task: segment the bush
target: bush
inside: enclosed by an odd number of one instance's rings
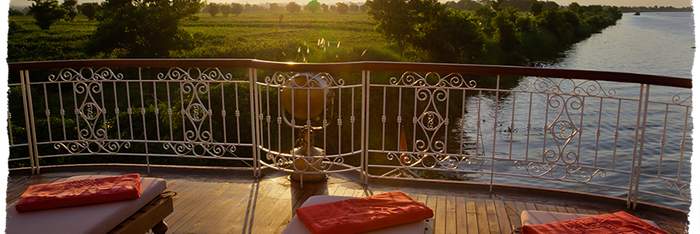
[[[196,42],[192,34],[179,27],[180,20],[192,17],[200,10],[201,4],[199,0],[176,1],[171,2],[167,0],[107,0],[101,4],[101,15],[98,19],[99,23],[86,48],[88,53],[96,54],[102,52],[109,54],[115,53],[121,57],[168,57],[171,50],[186,50],[194,48]]]
[[[11,34],[16,32],[20,32],[25,30],[24,26],[14,21],[9,21],[8,30],[8,34]]]
[[[36,21],[35,24],[43,30],[48,30],[52,24],[59,20],[64,18],[69,12],[63,8],[59,7],[57,0],[32,0],[35,2],[29,7],[31,12],[33,16]]]

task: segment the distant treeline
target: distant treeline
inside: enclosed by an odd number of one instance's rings
[[[596,5],[582,6],[575,2],[563,7],[555,3],[532,0],[520,0],[476,1],[464,0],[442,4],[433,0],[396,1],[392,0],[370,0],[366,3],[370,8],[368,12],[377,22],[377,30],[386,37],[396,42],[401,51],[415,49],[432,62],[503,64],[521,65],[526,64],[531,60],[546,60],[556,58],[560,53],[573,44],[589,37],[607,27],[615,24],[623,15],[617,7]]]
[[[670,6],[665,6],[643,7],[636,7],[622,6],[624,7],[619,7],[620,11],[627,13],[628,12],[692,12],[694,8],[690,7],[687,7],[677,8]]]

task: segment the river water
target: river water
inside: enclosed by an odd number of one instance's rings
[[[693,78],[691,73],[695,50],[693,16],[692,12],[648,12],[640,15],[624,14],[615,26],[611,26],[583,41],[574,45],[559,60],[542,62],[545,67],[649,74],[685,78]],[[590,182],[604,186],[582,186],[576,183],[566,183],[553,180],[534,180],[526,178],[495,175],[493,182],[498,183],[535,186],[594,193],[623,198],[627,198],[627,190],[611,189],[605,186],[625,188],[629,186],[629,175],[617,172],[631,170],[630,156],[634,153],[634,140],[637,106],[639,102],[618,99],[638,99],[640,86],[636,84],[601,82],[602,89],[615,89],[615,99],[602,101],[591,98],[583,100],[585,112],[581,114],[571,114],[573,124],[583,129],[582,136],[574,138],[567,149],[580,156],[579,163],[583,166],[605,168],[607,173],[594,175]],[[531,115],[526,108],[515,108],[521,105],[529,105],[529,96],[515,93],[496,103],[474,97],[465,101],[470,110],[481,108],[482,114],[468,112],[464,117],[467,124],[463,131],[468,138],[480,138],[479,154],[509,159],[504,163],[494,162],[495,173],[527,175],[527,170],[515,166],[511,160],[531,160],[542,155],[543,143],[554,148],[562,146],[553,146],[547,135],[542,133],[543,125],[549,124],[542,120],[549,117],[551,122],[559,112],[550,110],[548,114]],[[679,177],[681,182],[690,182],[690,159],[692,152],[692,126],[691,108],[672,106],[668,109],[670,122],[664,125],[666,104],[649,105],[649,110],[645,144],[643,174],[675,179]],[[657,178],[642,178],[639,190],[664,194],[677,198],[679,194],[671,184]],[[670,103],[673,95],[677,94],[683,99],[691,96],[691,90],[652,85],[650,100]],[[652,196],[640,195],[640,200],[685,210],[689,209],[689,203],[668,199],[659,199]],[[476,122],[481,120],[483,127],[496,111],[498,119],[495,127],[476,128]],[[535,97],[532,106],[546,107],[546,97]],[[519,79],[521,84],[530,85],[538,78],[527,77]],[[490,175],[467,179],[478,182],[490,182]],[[488,160],[478,170],[490,171]],[[516,131],[510,132],[503,130],[512,123]],[[595,172],[585,170],[583,180]],[[472,164],[461,169],[475,170]],[[526,130],[528,124],[532,124],[532,130]],[[616,123],[618,116],[628,116],[623,118]],[[596,131],[600,132],[601,137],[594,136]],[[686,147],[678,147],[684,140]],[[659,140],[667,142],[665,148]],[[551,174],[542,176],[552,178]],[[687,116],[688,122],[682,120]],[[574,177],[582,175],[573,173]],[[680,187],[683,183],[674,185]],[[532,137],[528,138],[528,131]]]
[[[595,34],[586,40],[576,44],[565,53],[565,57],[557,61],[548,62],[546,66],[561,68],[624,72],[648,74],[687,78],[692,78],[691,72],[695,50],[695,44],[693,18],[692,12],[650,12],[635,16],[630,13],[623,14],[623,18],[616,25],[605,29],[600,34]]]

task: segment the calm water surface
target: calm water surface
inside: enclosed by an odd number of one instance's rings
[[[544,62],[545,67],[637,73],[686,78],[690,79],[695,50],[693,16],[692,12],[672,13],[662,13],[650,12],[635,16],[626,13],[617,24],[575,45],[565,53],[565,57],[555,61]],[[627,118],[620,120],[619,129],[616,122],[618,107],[622,116],[635,116],[638,102],[610,100],[603,101],[603,108],[599,111],[601,101],[589,97],[585,102],[585,114],[574,122],[583,129],[580,142],[571,143],[567,149],[578,153],[582,165],[607,168],[606,177],[596,176],[591,182],[624,188],[628,187],[629,176],[612,172],[616,170],[631,170],[630,155],[633,155],[636,118]],[[648,106],[650,120],[647,124],[644,157],[644,173],[670,178],[679,178],[685,182],[690,182],[690,157],[692,153],[692,120],[685,107],[669,107],[669,119],[676,120],[689,117],[687,125],[682,121],[671,121],[664,127],[665,104],[652,105]],[[541,139],[546,137],[542,132],[546,117],[544,112],[532,117],[532,138],[527,140],[528,108],[507,108],[529,102],[527,94],[510,95],[503,104],[498,104],[498,126],[508,126],[513,122],[517,130],[512,135],[497,129],[465,127],[464,133],[475,140],[477,134],[483,137],[481,153],[487,156],[494,154],[497,158],[512,157],[516,160],[541,156],[543,148]],[[575,183],[562,183],[557,181],[495,176],[494,182],[556,188],[595,193],[623,198],[627,198],[627,191],[589,186],[581,186]],[[675,94],[684,99],[691,95],[691,91],[660,86],[651,86],[650,100],[669,103]],[[615,89],[616,98],[639,99],[640,84],[600,82],[604,89]],[[664,188],[663,180],[650,179],[640,182],[640,190],[667,194],[674,197],[679,197],[675,190]],[[481,119],[474,113],[468,113],[464,118],[474,127],[476,121],[483,121],[495,113],[495,105],[482,100],[481,105],[482,110]],[[688,203],[640,195],[640,200],[688,210]],[[494,166],[497,173],[524,174],[523,169],[515,168],[512,162],[506,163],[495,162]],[[479,102],[475,96],[466,102],[469,109],[476,109]],[[546,97],[535,97],[533,106],[546,106]],[[535,78],[522,78],[521,84],[531,84]],[[488,176],[472,179],[481,182],[489,182]],[[558,112],[550,111],[548,115],[551,121]],[[662,147],[658,141],[665,136],[666,146]],[[686,147],[681,149],[679,142],[686,140]],[[595,133],[599,128],[601,137],[596,139]],[[614,144],[616,131],[619,131],[617,144]],[[598,112],[602,113],[602,121],[598,121]],[[490,167],[490,161],[482,166]],[[495,134],[496,140],[491,140]]]
[[[650,12],[635,16],[630,13],[624,14],[622,19],[618,21],[617,25],[607,28],[600,33],[594,35],[588,39],[575,45],[565,53],[565,58],[549,63],[549,67],[637,73],[658,75],[687,78],[693,78],[691,73],[695,50],[693,16],[692,12]]]

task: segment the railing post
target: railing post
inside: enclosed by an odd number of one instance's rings
[[[259,160],[260,160],[259,151],[259,147],[258,142],[260,142],[260,135],[261,131],[258,131],[258,120],[257,116],[259,111],[259,102],[258,95],[256,87],[257,75],[257,70],[253,68],[249,68],[249,90],[250,112],[251,130],[252,136],[251,138],[254,177],[257,178],[261,177],[261,170]]]
[[[628,189],[627,208],[634,208],[636,205],[636,193],[638,190],[638,181],[635,184],[635,178],[637,181],[639,176],[635,176],[639,171],[640,167],[636,166],[638,158],[641,162],[641,153],[638,155],[637,150],[637,146],[639,139],[640,122],[643,114],[646,116],[646,112],[642,108],[643,101],[644,97],[644,84],[641,84],[640,87],[639,92],[637,116],[637,120],[635,130],[635,134],[632,159],[630,171],[629,185]],[[641,163],[637,164],[641,167]],[[648,98],[648,92],[646,96]],[[634,189],[634,194],[632,193]],[[643,135],[642,140],[643,142]]]
[[[491,168],[490,176],[489,189],[489,193],[492,193],[494,172],[495,161],[496,143],[496,136],[497,132],[496,130],[498,118],[498,106],[500,82],[500,75],[497,75],[496,80],[497,78],[496,89],[496,103],[494,113],[494,121],[493,125],[494,129],[494,133],[492,141],[493,143],[492,147]]]
[[[21,70],[20,73],[24,111],[25,113],[25,120],[27,135],[28,148],[30,161],[30,165],[32,174],[40,174],[39,161],[37,151],[37,144],[34,119],[31,91],[30,85],[29,70]]]
[[[143,78],[142,69],[140,66],[138,69],[139,85],[141,108],[142,121],[143,125],[144,142],[144,146],[146,157],[147,171],[150,175],[150,156],[148,148],[148,138],[145,111],[144,99],[143,82]],[[153,72],[153,68],[149,69],[149,73]]]
[[[637,162],[636,173],[636,180],[634,188],[634,196],[632,206],[633,211],[636,207],[637,202],[640,179],[644,144],[645,134],[645,128],[647,121],[647,115],[649,102],[650,90],[650,85],[646,84],[646,91],[644,97],[645,97],[644,104],[642,119],[641,129],[641,133],[639,150]]]
[[[361,176],[363,184],[368,184],[368,176],[369,178],[368,165],[369,158],[368,149],[368,126],[367,121],[369,113],[369,89],[370,73],[366,70],[362,70],[362,98],[361,129],[361,147],[362,151],[361,156]]]

